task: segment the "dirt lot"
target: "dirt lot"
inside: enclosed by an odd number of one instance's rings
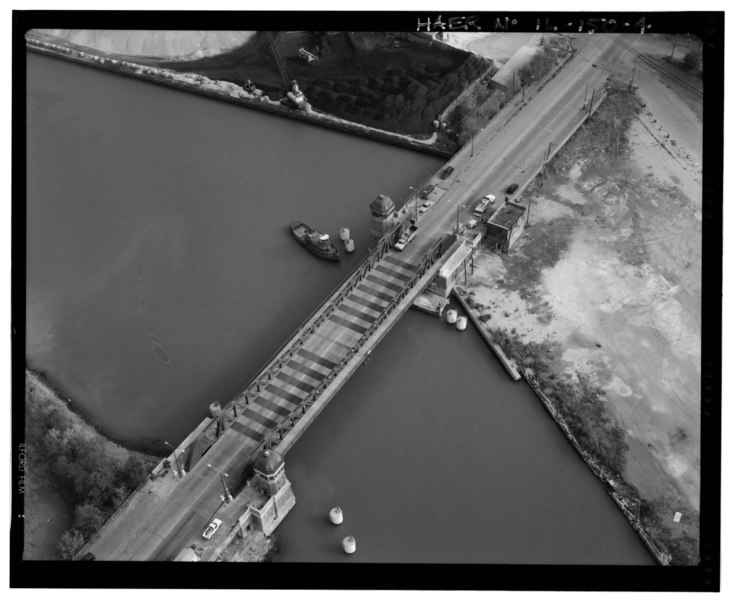
[[[623,476],[653,506],[662,527],[668,528],[670,537],[697,540],[700,479],[701,151],[701,120],[691,95],[669,84],[638,64],[636,79],[645,107],[631,125],[626,153],[617,158],[610,157],[610,149],[590,131],[580,132],[554,162],[555,174],[547,180],[543,189],[532,189],[531,225],[509,256],[485,253],[479,261],[476,282],[470,289],[491,316],[489,323],[523,342],[552,342],[557,351],[546,360],[555,373],[575,379],[584,375],[603,390],[606,403],[617,423],[626,431],[628,448]],[[672,520],[676,510],[684,515],[679,525]]]

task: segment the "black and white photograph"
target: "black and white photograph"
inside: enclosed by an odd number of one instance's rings
[[[695,591],[719,591],[720,562],[724,12],[512,12],[506,4],[473,11],[284,11],[13,11],[12,434],[11,587]],[[154,574],[142,584],[133,570]]]

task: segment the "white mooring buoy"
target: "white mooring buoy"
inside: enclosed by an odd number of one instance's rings
[[[460,317],[459,316],[456,322],[456,326],[457,330],[462,331],[466,329],[467,325],[467,319],[464,315]]]
[[[345,248],[347,253],[351,253],[354,252],[355,248],[355,244],[353,240],[349,239],[345,241]]]
[[[344,227],[340,229],[340,239],[344,242],[346,242],[350,237],[350,232],[348,228]]]
[[[340,507],[337,506],[331,509],[329,515],[330,520],[333,524],[338,525],[343,522],[343,513]]]
[[[342,542],[342,548],[346,554],[352,554],[356,552],[356,541],[354,537],[350,535],[344,538]]]
[[[452,324],[456,323],[458,314],[456,310],[452,309],[448,311],[447,312],[447,323]]]

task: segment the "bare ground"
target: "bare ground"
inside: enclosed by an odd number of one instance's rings
[[[531,225],[510,255],[482,254],[476,278],[470,289],[491,317],[488,324],[525,342],[547,343],[554,351],[545,358],[548,368],[575,381],[579,376],[602,388],[608,409],[626,433],[627,450],[623,476],[654,509],[661,527],[670,530],[663,537],[684,539],[694,548],[697,540],[700,481],[700,383],[701,227],[700,118],[689,98],[678,97],[653,73],[645,71],[638,81],[645,108],[630,127],[628,155],[615,159],[587,143],[594,138],[574,139],[554,163],[556,174],[547,180],[543,190],[535,188],[530,217]],[[676,510],[683,514],[680,524],[672,521]]]

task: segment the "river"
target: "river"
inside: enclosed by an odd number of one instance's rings
[[[441,166],[438,159],[29,53],[28,58],[27,363],[50,377],[103,430],[120,439],[165,438],[175,444],[205,416],[209,402],[229,400],[291,332],[366,253],[369,242],[369,202],[380,192],[399,199]],[[286,470],[297,496],[297,505],[278,530],[282,546],[278,561],[345,561],[338,542],[348,532],[357,536],[358,552],[347,560],[375,562],[431,562],[653,564],[651,559],[619,511],[524,384],[511,382],[472,327],[461,333],[435,318],[409,311],[287,455]],[[291,240],[286,225],[299,219],[334,235],[347,225],[358,250],[337,266],[317,260]],[[345,510],[345,523],[337,528],[327,522],[328,509],[337,503]]]

